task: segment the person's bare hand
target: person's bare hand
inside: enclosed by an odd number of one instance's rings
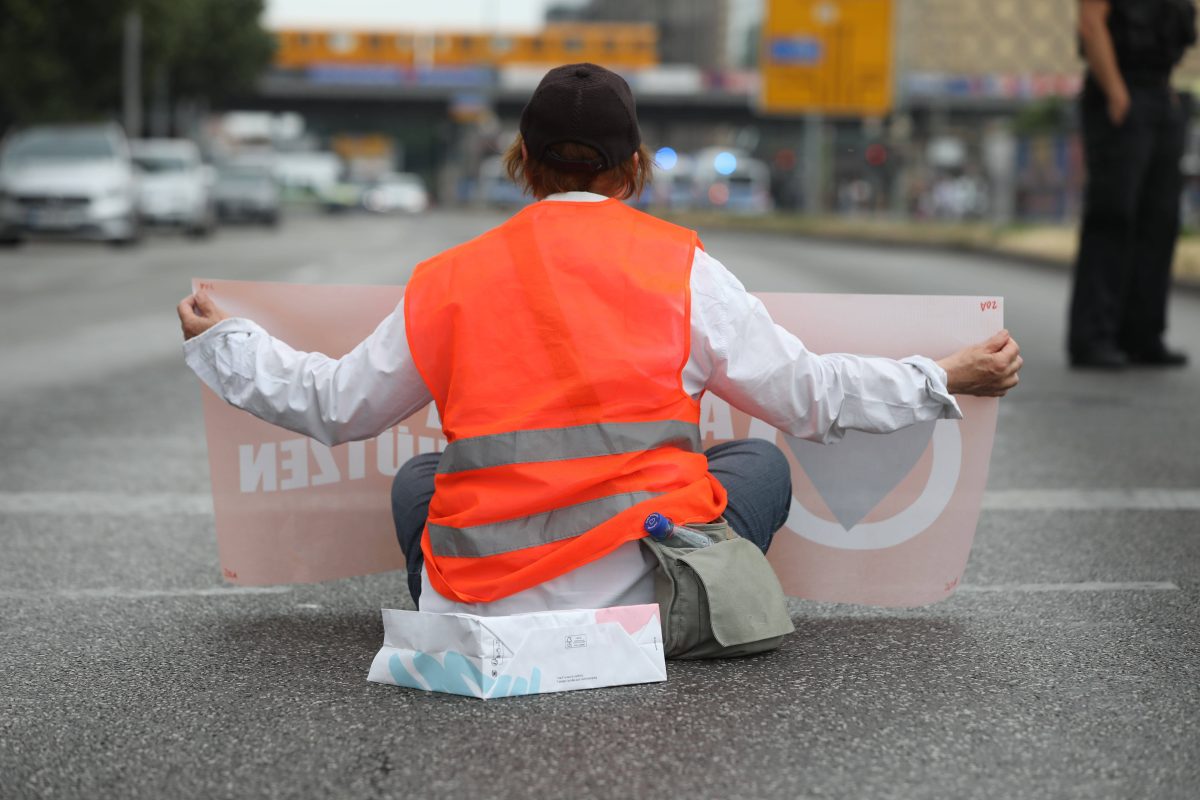
[[[1114,126],[1120,126],[1125,120],[1130,110],[1131,104],[1131,99],[1128,90],[1123,87],[1119,87],[1119,89],[1110,94],[1107,99],[1107,110],[1109,118]]]
[[[202,289],[187,297],[178,305],[177,309],[185,341],[203,333],[228,317],[212,300],[205,291]]]
[[[947,372],[947,388],[950,393],[980,396],[1002,396],[1019,383],[1019,371],[1023,363],[1018,344],[1005,329],[985,341],[965,348],[937,362]]]

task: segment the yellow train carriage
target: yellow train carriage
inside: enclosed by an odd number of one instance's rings
[[[558,64],[577,61],[590,61],[613,67],[636,68],[653,66],[658,63],[656,25],[643,23],[575,23],[550,25],[533,34],[389,31],[374,29],[277,29],[276,66],[283,69],[301,69],[317,65],[428,67],[491,67],[512,64]]]

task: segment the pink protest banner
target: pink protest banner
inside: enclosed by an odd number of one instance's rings
[[[787,526],[776,535],[769,556],[788,594],[815,600],[890,606],[924,605],[951,595],[962,577],[978,520],[999,406],[995,399],[959,398],[966,419],[922,424],[888,436],[850,432],[842,442],[828,446],[796,440],[706,394],[702,404],[703,446],[750,435],[777,442],[792,464],[794,497]],[[263,423],[202,389],[220,562],[228,581],[249,585],[319,581],[404,568],[389,514],[390,478],[411,456],[444,448],[436,410],[431,406],[371,440],[328,448],[306,437]],[[1002,327],[1002,300],[986,297],[759,294],[777,322],[798,335],[814,352],[848,352],[897,357],[918,353],[939,357],[991,335]],[[403,286],[317,286],[198,280],[229,314],[251,318],[294,347],[340,357],[363,339],[401,301]]]
[[[706,442],[751,435],[777,442],[792,464],[793,503],[786,527],[776,534],[768,555],[787,594],[814,600],[885,606],[920,606],[950,596],[961,580],[973,540],[987,478],[998,409],[996,398],[958,397],[964,420],[920,424],[886,436],[850,431],[840,443],[825,445],[796,439],[735,410],[726,419],[723,400],[705,397],[703,421]],[[991,336],[1003,327],[1003,300],[995,297],[758,294],[777,323],[799,336],[810,350],[821,353],[845,352],[900,358],[918,353],[937,358]]]

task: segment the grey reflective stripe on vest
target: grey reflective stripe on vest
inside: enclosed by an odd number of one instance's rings
[[[554,542],[583,534],[620,512],[659,495],[655,492],[634,492],[605,497],[521,518],[463,528],[456,528],[430,523],[428,529],[432,550],[436,555],[446,557],[484,557]]]
[[[456,440],[447,446],[440,460],[437,472],[441,474],[506,465],[565,460],[643,451],[670,445],[692,452],[700,452],[700,428],[695,424],[673,420],[648,422],[601,423],[560,428],[531,430],[488,435]]]

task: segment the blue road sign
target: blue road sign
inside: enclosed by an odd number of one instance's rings
[[[779,64],[808,65],[814,65],[820,62],[823,56],[823,46],[821,40],[811,37],[782,37],[771,39],[769,43],[769,56],[772,62]]]

